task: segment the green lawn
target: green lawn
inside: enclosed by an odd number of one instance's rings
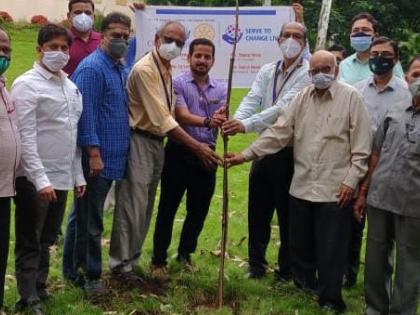
[[[318,308],[314,297],[300,292],[291,284],[273,286],[273,277],[270,273],[264,280],[246,280],[247,238],[247,192],[249,165],[232,168],[229,173],[230,187],[230,213],[228,251],[230,257],[227,261],[225,299],[228,305],[220,311],[208,307],[214,300],[217,285],[219,260],[210,253],[217,249],[220,237],[220,219],[222,204],[222,178],[219,170],[216,190],[206,224],[199,241],[197,253],[193,258],[199,268],[198,272],[192,275],[181,271],[180,267],[172,260],[170,264],[172,279],[168,289],[162,295],[155,295],[141,290],[121,291],[115,292],[107,298],[106,302],[97,307],[84,299],[81,290],[66,286],[61,277],[61,244],[52,250],[50,289],[53,294],[53,299],[45,305],[49,314],[60,315],[75,314],[79,315],[88,314],[230,314],[278,314],[301,315],[327,314]],[[23,28],[11,31],[13,47],[13,56],[11,68],[7,73],[9,88],[15,77],[31,67],[35,57],[36,30]],[[13,240],[14,236],[12,231],[5,305],[11,310],[18,297],[14,276]],[[360,315],[363,311],[363,285],[360,278],[356,288],[344,292],[348,307],[348,314]],[[273,221],[271,242],[267,252],[267,257],[271,267],[275,269],[275,264],[279,240],[277,223]],[[152,250],[151,233],[149,233],[140,262],[139,273],[147,274]],[[175,224],[173,242],[169,254],[171,258],[176,252],[182,220],[185,214],[184,204],[181,205]],[[104,256],[104,272],[108,273],[107,263],[108,257],[108,242],[112,220],[112,213],[106,213],[103,258]],[[251,142],[254,136],[237,136],[230,141],[230,151],[239,151]],[[232,107],[237,107],[246,90],[235,90],[233,94]],[[218,153],[222,151],[219,142]],[[71,199],[68,204],[70,208]]]

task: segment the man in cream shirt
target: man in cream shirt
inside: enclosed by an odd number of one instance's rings
[[[295,284],[302,289],[316,290],[319,298],[318,302],[320,306],[329,308],[341,314],[346,308],[341,294],[342,279],[347,252],[347,246],[352,212],[349,203],[359,182],[367,171],[367,162],[370,152],[370,129],[369,118],[360,94],[353,88],[336,80],[338,69],[334,55],[326,51],[318,51],[313,56],[310,63],[310,72],[313,84],[303,90],[280,115],[276,123],[262,133],[259,139],[241,153],[227,156],[226,161],[230,166],[257,159],[282,149],[291,141],[293,142],[295,171],[290,190],[291,197],[290,210],[290,237],[292,264]]]

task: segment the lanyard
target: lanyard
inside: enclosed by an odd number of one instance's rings
[[[170,81],[170,86],[171,94],[170,98],[169,95],[165,81],[161,70],[158,62],[155,56],[152,51],[152,56],[155,63],[158,69],[159,74],[162,81],[163,87],[164,85],[164,89],[167,105],[169,110],[171,111],[172,103],[172,96],[173,98],[172,91],[172,78]]]
[[[282,64],[283,63],[282,60],[279,60],[276,65],[274,79],[273,89],[273,93],[272,97],[273,101],[272,105],[275,105],[280,95],[282,90],[287,82],[290,78],[297,68],[299,66],[295,66],[293,70],[288,74],[283,82],[280,87],[279,91],[277,93],[277,84],[279,76],[281,72],[279,71]]]

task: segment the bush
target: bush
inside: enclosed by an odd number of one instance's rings
[[[40,25],[40,26],[48,24],[48,18],[42,15],[36,15],[31,18],[31,24],[33,24]]]
[[[4,11],[0,11],[0,20],[4,22],[13,22],[13,19],[8,12]]]

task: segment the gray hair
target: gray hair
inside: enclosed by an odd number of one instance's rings
[[[301,23],[297,22],[287,22],[289,23],[284,23],[281,28],[279,35],[279,37],[281,37],[284,31],[285,27],[286,27],[291,24],[296,24],[300,25],[302,29],[304,34],[304,38],[303,38],[306,43],[307,39],[307,35],[308,31],[305,25]]]
[[[169,20],[161,25],[158,29],[156,33],[156,37],[162,37],[166,29],[171,25],[177,25],[182,30],[184,34],[184,38],[186,39],[186,30],[185,26],[181,23],[177,21],[171,20]]]

